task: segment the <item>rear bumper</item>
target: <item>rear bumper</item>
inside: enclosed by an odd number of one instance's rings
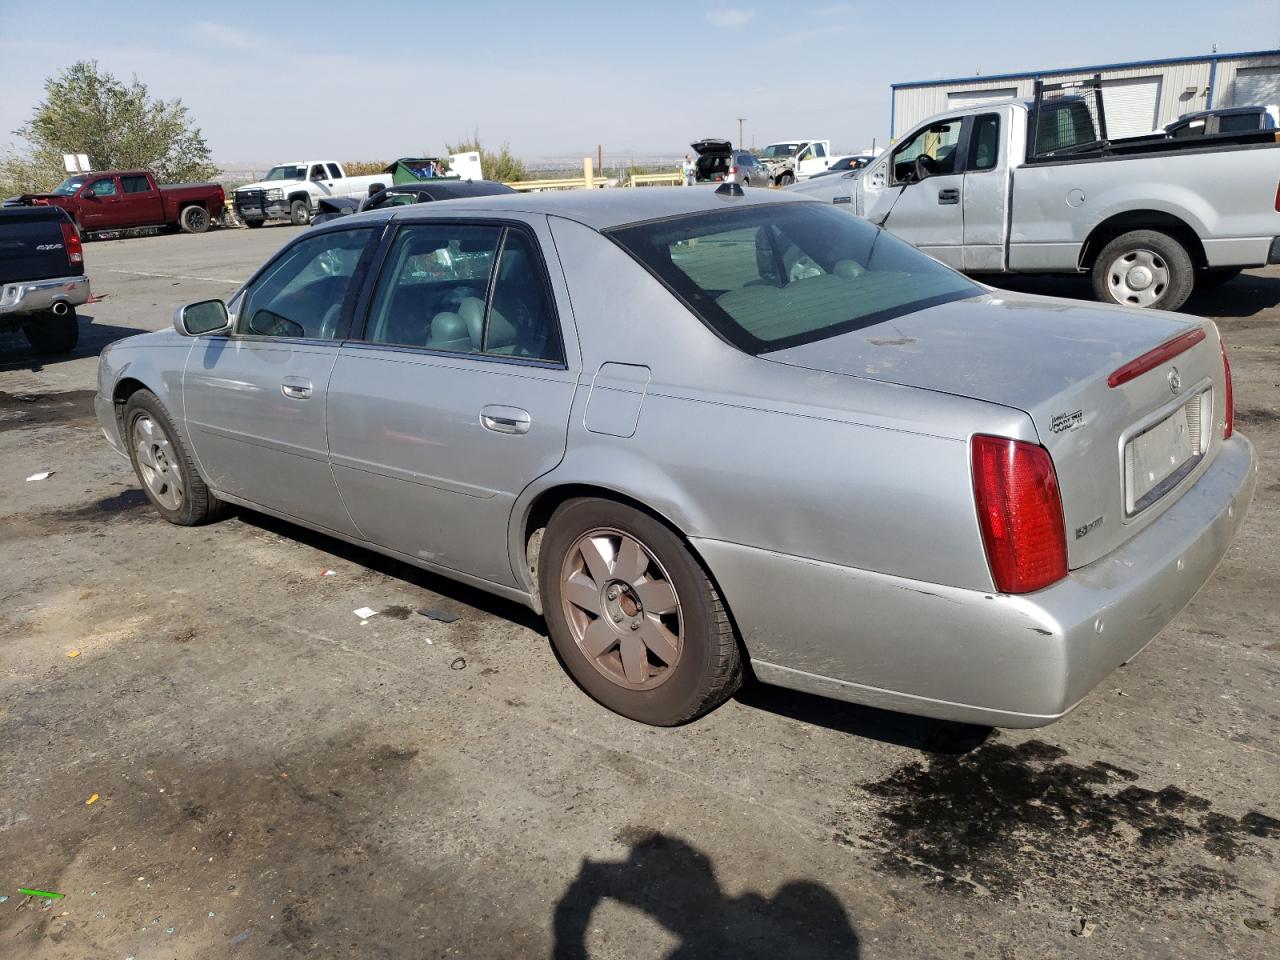
[[[17,281],[5,284],[0,289],[0,316],[39,313],[50,309],[57,303],[61,302],[71,306],[78,306],[87,302],[90,295],[90,285],[88,276],[80,276],[27,281]]]
[[[1156,522],[1114,552],[1044,590],[1024,596],[999,595],[904,579],[713,540],[693,540],[719,583],[741,631],[757,676],[765,681],[841,699],[939,719],[1013,727],[1037,727],[1061,718],[1115,668],[1136,656],[1205,584],[1228,548],[1252,498],[1258,468],[1251,443],[1238,434],[1225,443],[1202,478]]]

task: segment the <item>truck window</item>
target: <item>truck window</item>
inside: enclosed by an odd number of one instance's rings
[[[812,145],[813,155],[819,158],[827,156],[824,144],[820,143],[815,143]]]
[[[90,185],[96,197],[115,196],[117,193],[116,184],[114,178],[108,178],[95,181]]]
[[[323,164],[316,164],[311,167],[309,178],[312,180],[322,180],[327,179]]]
[[[151,189],[148,178],[144,175],[129,175],[120,177],[124,194],[147,192]]]
[[[1055,102],[1045,102],[1041,108],[1042,113],[1037,127],[1037,114],[1034,110],[1028,114],[1029,128],[1033,145],[1032,156],[1041,157],[1076,147],[1096,143],[1098,139],[1096,127],[1088,105],[1084,100],[1078,97],[1071,97]]]
[[[954,173],[956,168],[955,154],[962,122],[960,118],[938,123],[921,130],[894,153],[893,162],[893,178],[895,183],[914,178],[915,160],[924,155],[933,161],[933,175]]]
[[[330,178],[335,179],[340,179],[342,176],[341,170],[336,163],[328,163],[327,166]]]
[[[967,165],[967,172],[983,171],[993,169],[997,164],[999,153],[999,142],[1000,122],[998,114],[983,114],[974,119],[971,134],[969,154]]]

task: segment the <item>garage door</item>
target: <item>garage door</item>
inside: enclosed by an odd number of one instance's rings
[[[1233,86],[1230,103],[1225,105],[1239,106],[1264,105],[1280,103],[1280,66],[1275,65],[1263,67],[1238,69]]]
[[[956,92],[948,92],[948,109],[965,108],[1014,97],[1018,94],[1016,88],[1001,88],[987,90]]]
[[[1103,81],[1103,101],[1108,137],[1112,139],[1149,134],[1156,129],[1157,114],[1160,86],[1160,77],[1141,78]]]

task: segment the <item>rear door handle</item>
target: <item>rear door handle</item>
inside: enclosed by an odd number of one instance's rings
[[[520,435],[528,433],[531,425],[531,418],[528,412],[519,408],[497,405],[488,405],[481,410],[480,419],[482,426],[491,431],[500,433]]]
[[[299,377],[286,377],[281,384],[281,392],[285,397],[298,400],[306,400],[312,396],[313,386],[310,380]]]
[[[952,204],[957,204],[959,201],[959,188],[944,188],[939,190],[938,195],[938,203],[943,205]]]

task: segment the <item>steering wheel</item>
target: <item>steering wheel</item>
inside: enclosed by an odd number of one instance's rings
[[[937,161],[932,157],[926,154],[921,154],[915,158],[915,180],[918,182],[926,178],[939,172],[939,167]]]

